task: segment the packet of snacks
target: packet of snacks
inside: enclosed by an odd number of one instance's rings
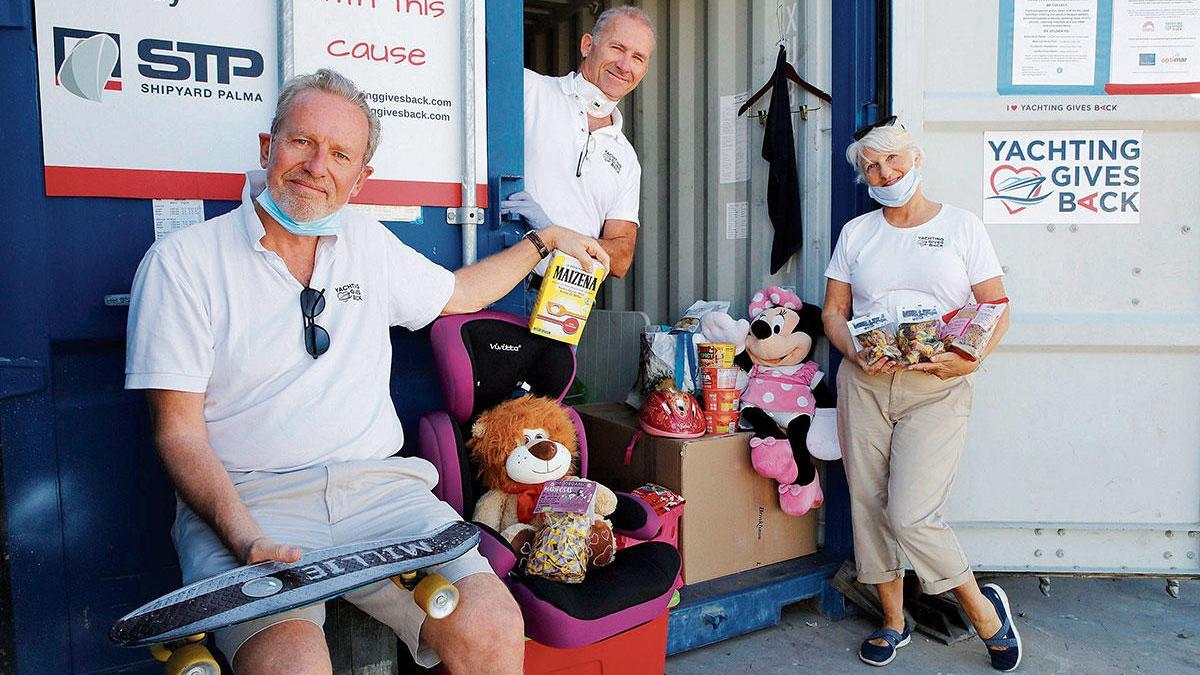
[[[897,361],[901,361],[902,355],[897,344],[892,323],[886,313],[876,313],[853,319],[847,322],[852,335],[862,351],[868,351],[868,361],[872,362],[881,357],[886,357]]]
[[[969,360],[976,361],[982,354],[1007,307],[1007,297],[992,303],[968,304],[949,315],[947,322],[940,332],[940,336],[946,349],[953,351]]]
[[[897,311],[898,315],[897,343],[902,356],[901,362],[908,365],[930,361],[934,355],[945,351],[945,346],[939,336],[939,330],[941,326],[941,315],[937,308],[932,306],[916,305],[918,306],[899,307]]]

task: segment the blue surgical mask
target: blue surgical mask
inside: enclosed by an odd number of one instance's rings
[[[888,186],[868,186],[868,193],[875,201],[884,206],[891,207],[899,207],[909,202],[913,196],[920,182],[920,170],[914,165],[900,181]]]
[[[300,222],[285,213],[272,197],[269,188],[264,188],[256,198],[257,203],[277,222],[290,233],[301,236],[323,236],[338,235],[341,230],[341,219],[343,208],[339,208],[332,213],[322,218],[316,220]]]

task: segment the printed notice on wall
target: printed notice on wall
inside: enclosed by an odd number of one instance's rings
[[[720,177],[719,182],[723,184],[748,181],[748,118],[739,118],[736,111],[748,99],[748,94],[744,92],[740,94],[720,97],[720,110],[719,133],[720,153],[719,157],[720,169]]]
[[[746,239],[748,236],[748,224],[749,202],[741,201],[743,202],[731,202],[726,204],[726,239],[731,240]]]
[[[177,199],[154,199],[152,203],[155,238],[155,242],[174,232],[204,221],[203,200]]]
[[[1089,131],[1018,131],[984,132],[983,219],[986,224],[1027,223],[1134,224],[1140,223],[1141,130]]]
[[[351,207],[369,217],[382,222],[401,222],[423,224],[422,209],[418,206],[392,206],[354,203]]]
[[[1113,0],[1112,52],[1110,81],[1115,84],[1136,85],[1191,84],[1200,86],[1200,0]],[[1182,90],[1173,93],[1188,93]]]
[[[1090,85],[1094,83],[1097,23],[1097,5],[1095,0],[1015,0],[1012,43],[1012,85]]]
[[[125,0],[34,0],[45,191],[48,196],[84,196],[239,200],[245,182],[244,171],[257,166],[259,132],[269,129],[278,87],[277,34],[278,15],[275,2],[129,2]]]
[[[1001,94],[1118,95],[1200,94],[1200,0],[998,0],[999,14],[997,92]]]
[[[464,172],[466,111],[463,82],[464,47],[462,33],[463,9],[472,6],[480,38],[472,46],[474,54],[474,136],[477,203],[487,205],[487,72],[483,35],[485,14],[483,0],[449,0],[396,2],[304,0],[284,0],[281,43],[285,74],[313,72],[319,68],[332,68],[352,79],[365,95],[370,109],[379,119],[382,130],[380,145],[371,163],[374,173],[356,197],[356,202],[393,205],[460,206]]]

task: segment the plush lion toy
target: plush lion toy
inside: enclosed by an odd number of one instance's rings
[[[511,544],[521,558],[528,556],[541,521],[534,518],[534,509],[545,483],[573,475],[579,457],[575,426],[564,408],[554,400],[527,395],[506,401],[481,414],[472,427],[472,436],[467,442],[484,484],[489,489],[476,503],[473,520],[492,528]],[[594,505],[595,516],[588,535],[590,566],[603,566],[611,562],[615,552],[611,523],[604,518],[616,509],[616,495],[605,486],[597,484]]]

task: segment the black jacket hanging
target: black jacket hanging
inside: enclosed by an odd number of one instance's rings
[[[775,275],[791,256],[801,249],[803,232],[801,205],[788,82],[786,75],[786,51],[781,45],[772,79],[773,83],[761,156],[770,163],[767,191],[768,212],[774,231],[770,263],[770,273]]]

